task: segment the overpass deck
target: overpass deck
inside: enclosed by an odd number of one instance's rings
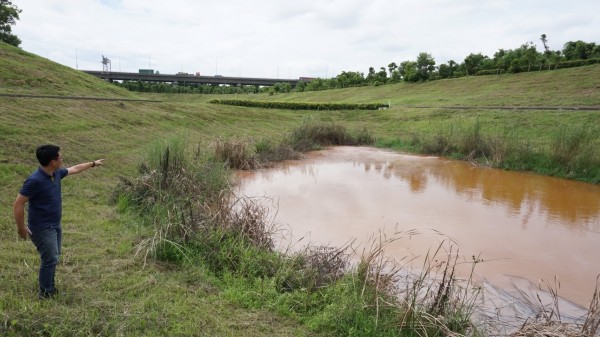
[[[278,83],[289,83],[294,87],[300,81],[297,79],[280,79],[258,78],[237,77],[215,76],[207,76],[185,75],[180,74],[176,75],[164,74],[144,74],[124,72],[110,72],[83,70],[86,73],[109,81],[118,80],[143,81],[152,82],[165,82],[189,84],[203,84],[226,85],[240,86],[245,85],[268,86],[272,86]]]

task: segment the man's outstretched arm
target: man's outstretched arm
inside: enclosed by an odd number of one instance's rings
[[[68,168],[68,174],[71,175],[80,173],[90,168],[103,165],[103,160],[105,159],[98,159],[100,160],[95,160],[91,162],[87,162],[75,165]]]

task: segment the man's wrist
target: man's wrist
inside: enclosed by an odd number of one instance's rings
[[[95,161],[93,161],[91,167],[95,167],[96,165]]]

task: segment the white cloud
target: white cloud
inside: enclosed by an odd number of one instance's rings
[[[151,67],[167,74],[180,71],[213,74],[267,77],[331,76],[344,70],[367,72],[370,65],[377,69],[390,63],[415,59],[419,52],[428,52],[440,63],[453,59],[460,63],[470,52],[481,52],[491,57],[499,48],[512,49],[532,40],[541,49],[540,34],[547,34],[551,49],[561,49],[565,42],[575,40],[600,43],[599,1],[586,0],[566,2],[554,0],[541,2],[530,0],[369,0],[308,0],[304,1],[272,0],[239,1],[175,0],[167,2],[155,0],[20,0],[17,6],[23,10],[14,31],[22,40],[24,49],[72,67],[77,63],[80,69],[100,69],[101,54],[111,58],[113,70],[128,71]]]

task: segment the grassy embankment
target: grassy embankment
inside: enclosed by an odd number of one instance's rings
[[[2,281],[0,289],[1,331],[19,334],[53,334],[236,335],[242,333],[249,335],[311,335],[316,333],[300,323],[294,314],[279,315],[264,309],[258,309],[239,299],[240,288],[217,277],[206,267],[151,261],[144,268],[142,260],[133,258],[134,246],[154,234],[152,227],[144,226],[137,216],[118,213],[108,200],[118,183],[118,176],[135,177],[148,142],[184,133],[192,148],[205,146],[216,137],[242,136],[257,139],[282,139],[285,131],[299,125],[305,114],[297,111],[254,109],[209,105],[208,100],[216,97],[194,96],[135,95],[0,43],[0,93],[45,94],[163,99],[163,103],[81,101],[0,97],[0,225],[0,253],[5,258],[0,270]],[[484,133],[492,134],[497,127],[514,132],[534,146],[547,146],[561,126],[597,125],[599,113],[580,111],[533,111],[413,109],[401,105],[487,105],[561,105],[599,105],[597,66],[536,74],[522,74],[503,77],[485,77],[411,85],[404,84],[374,88],[357,88],[316,93],[244,97],[245,99],[359,102],[391,101],[392,109],[373,112],[349,111],[309,113],[325,121],[336,121],[354,129],[366,127],[385,145],[406,144],[401,140],[418,132],[435,132],[450,123],[473,122],[477,117]],[[33,155],[34,147],[46,141],[62,145],[67,164],[103,157],[107,159],[105,167],[66,180],[64,187],[64,209],[65,245],[58,281],[66,293],[51,303],[40,303],[35,297],[37,258],[31,245],[16,240],[11,214],[12,201],[24,178],[36,165]],[[547,92],[555,93],[545,100]]]
[[[431,154],[436,154],[474,161],[489,166],[513,170],[524,170],[600,184],[600,66],[592,66],[556,72],[537,72],[498,76],[486,76],[437,81],[426,83],[389,85],[377,87],[365,87],[316,92],[244,97],[244,100],[321,103],[330,102],[358,103],[371,101],[391,104],[391,109],[384,111],[331,113],[332,119],[363,123],[379,137],[378,146]],[[577,111],[572,108],[595,110],[591,111]]]

